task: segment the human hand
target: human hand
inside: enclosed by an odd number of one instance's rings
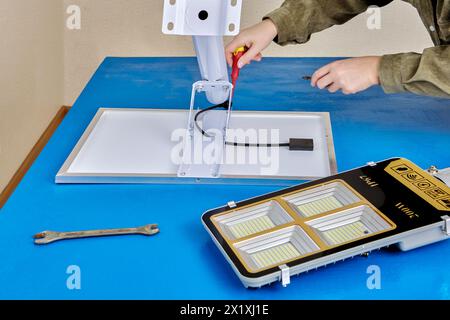
[[[336,61],[325,66],[316,71],[312,77],[311,85],[320,89],[328,89],[329,92],[334,93],[340,90],[345,94],[353,94],[367,89],[374,85],[380,84],[379,75],[380,56],[368,56]]]
[[[228,65],[231,67],[233,63],[233,55],[236,49],[247,46],[248,50],[240,59],[238,63],[238,67],[241,68],[253,61],[261,61],[262,57],[261,51],[268,47],[278,33],[276,26],[269,18],[264,21],[244,30],[231,41],[225,48],[225,52]]]

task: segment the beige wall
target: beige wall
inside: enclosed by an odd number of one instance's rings
[[[63,74],[62,45],[63,41],[62,12],[62,0],[0,0],[0,7],[0,108],[0,191],[1,191],[37,140],[63,102],[63,89],[62,78]]]
[[[82,21],[81,30],[65,30],[65,104],[72,104],[94,71],[105,56],[189,56],[194,55],[189,37],[166,36],[161,34],[163,0],[65,0],[65,6],[76,4],[82,8]],[[363,15],[342,26],[338,26],[318,34],[306,45],[283,48],[273,45],[266,51],[266,56],[352,56],[410,51],[419,51],[432,44],[414,8],[398,0],[382,10],[382,30],[369,30],[366,26],[367,15]],[[279,6],[282,0],[244,0],[242,23],[244,27],[258,22],[264,14]]]

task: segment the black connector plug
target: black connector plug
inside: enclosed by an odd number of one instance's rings
[[[314,151],[314,140],[312,139],[303,139],[291,138],[289,141],[289,150],[292,151]]]

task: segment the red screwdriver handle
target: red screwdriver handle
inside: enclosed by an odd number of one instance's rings
[[[240,72],[240,68],[238,67],[238,63],[242,56],[247,52],[248,48],[244,47],[240,47],[234,52],[233,57],[233,63],[231,76],[233,87],[233,93],[234,95],[234,90],[236,86],[237,81],[239,77]]]

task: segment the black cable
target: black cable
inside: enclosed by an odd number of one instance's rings
[[[279,147],[290,147],[290,143],[269,144],[265,144],[255,143],[256,144],[250,143],[244,143],[232,142],[226,141],[225,144],[230,146],[241,147],[255,147],[259,148],[266,147],[264,148]]]
[[[195,115],[194,120],[195,125],[200,132],[201,132],[203,136],[210,137],[212,136],[208,134],[208,133],[204,131],[202,127],[199,125],[198,120],[201,115],[209,111],[222,108],[226,110],[228,110],[229,106],[229,102],[227,101],[223,103],[215,106],[214,106],[201,110]]]
[[[223,109],[228,110],[229,106],[229,102],[228,101],[224,102],[224,103],[201,110],[195,115],[194,120],[195,125],[197,128],[202,134],[202,135],[208,137],[212,137],[206,132],[205,132],[198,122],[200,116],[205,113],[214,110],[219,109]],[[248,147],[246,148],[253,147],[261,148],[263,147],[267,148],[278,147],[278,148],[285,147],[291,147],[291,143],[282,143],[276,144],[268,143],[270,144],[250,143],[243,143],[226,141],[225,144],[230,146],[241,147]]]

